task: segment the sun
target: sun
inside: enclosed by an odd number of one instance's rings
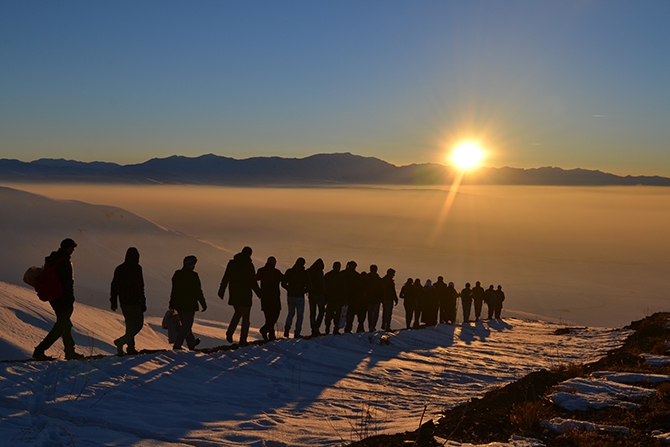
[[[477,142],[462,142],[457,145],[451,154],[450,157],[454,164],[459,168],[464,170],[468,170],[479,166],[481,160],[484,156],[484,152]]]

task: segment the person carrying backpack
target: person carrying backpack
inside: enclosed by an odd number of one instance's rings
[[[51,330],[44,339],[34,350],[32,358],[39,360],[49,360],[54,359],[44,353],[62,336],[66,360],[81,359],[83,355],[75,351],[75,343],[71,333],[72,325],[71,318],[74,308],[74,277],[71,257],[77,244],[71,238],[67,238],[62,241],[58,250],[51,253],[45,260],[45,265],[43,275],[47,276],[51,272],[55,273],[54,282],[49,284],[43,284],[44,288],[51,289],[58,297],[48,300],[56,315],[56,322]]]
[[[110,295],[111,311],[117,311],[117,299],[120,304],[126,327],[125,334],[114,341],[119,356],[124,355],[123,346],[127,345],[127,354],[137,354],[134,337],[141,331],[144,321],[144,312],[147,311],[142,268],[139,264],[139,251],[134,247],[129,247],[126,253],[124,262],[115,269],[111,287]]]

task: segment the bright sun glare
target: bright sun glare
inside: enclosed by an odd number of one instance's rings
[[[457,167],[461,169],[471,169],[478,166],[484,154],[478,143],[472,142],[465,142],[457,145],[450,157]]]

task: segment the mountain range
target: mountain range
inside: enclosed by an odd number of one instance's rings
[[[430,185],[452,184],[459,173],[457,168],[434,163],[426,163],[397,166],[377,158],[360,156],[349,153],[317,154],[303,158],[257,157],[238,159],[210,154],[195,157],[175,156],[151,159],[143,163],[124,165],[106,162],[84,162],[61,159],[41,159],[30,162],[25,162],[13,159],[0,159],[0,181],[11,182],[82,182],[89,183],[230,185],[249,186],[258,185],[269,186],[310,185],[314,186],[343,185]],[[670,178],[655,176],[620,176],[596,170],[576,169],[567,170],[556,167],[546,167],[527,169],[507,167],[498,168],[482,167],[465,173],[462,180],[463,184],[514,185],[559,185],[582,186],[635,185],[670,186]]]

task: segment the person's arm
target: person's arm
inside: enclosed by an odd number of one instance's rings
[[[251,276],[250,274],[252,290],[256,293],[257,297],[261,298],[261,292],[260,288],[258,284],[255,268],[252,263],[251,268]]]
[[[230,281],[230,262],[227,266],[221,281],[219,289],[217,293],[220,299],[224,299],[225,290],[228,285]]]
[[[142,312],[146,312],[147,308],[146,305],[145,286],[143,278],[143,273],[142,268],[143,267],[139,266],[139,286],[141,294],[141,308]]]
[[[114,272],[113,280],[112,280],[110,288],[110,307],[112,311],[116,311],[118,307],[118,296],[119,290],[118,281],[118,266]]]
[[[198,272],[194,272],[195,274],[196,281],[197,285],[197,290],[199,291],[198,300],[198,301],[202,307],[202,312],[206,311],[207,307],[207,306],[203,291],[202,292],[201,282],[197,273]]]

